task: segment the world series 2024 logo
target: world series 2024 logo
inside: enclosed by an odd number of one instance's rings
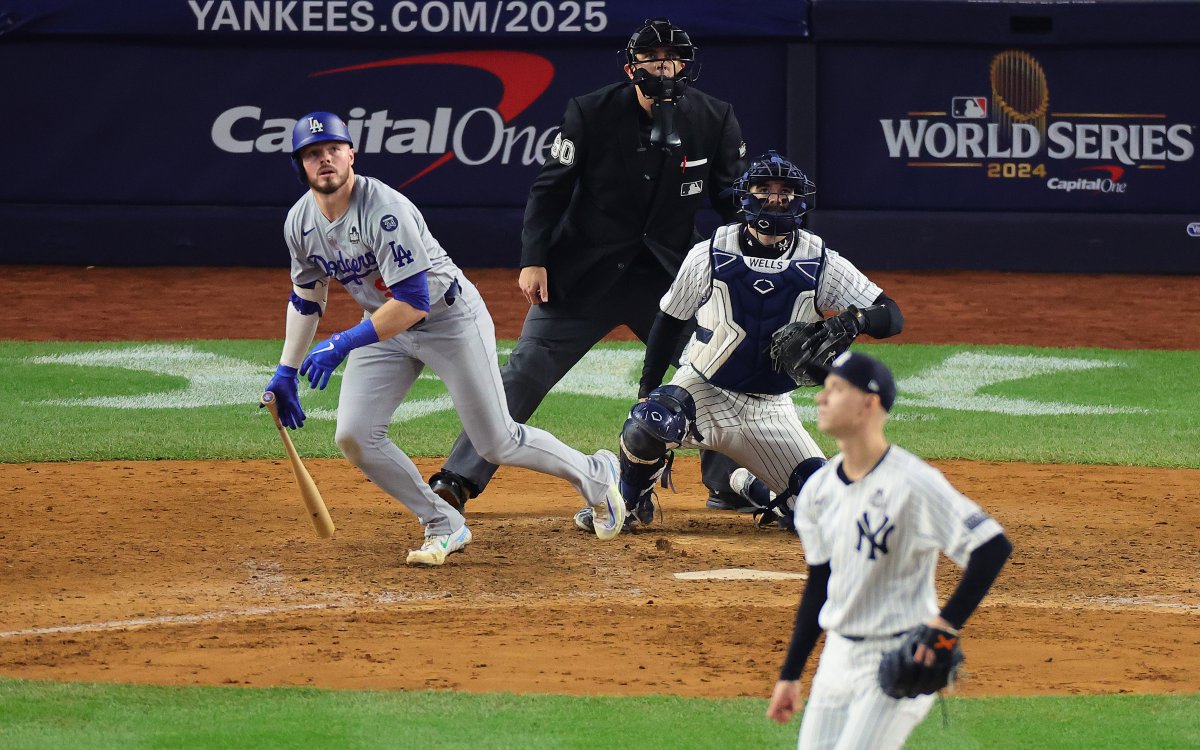
[[[905,118],[879,120],[890,159],[905,159],[909,168],[980,168],[992,179],[1041,179],[1047,189],[1066,192],[1081,191],[1118,194],[1126,192],[1129,183],[1124,179],[1131,170],[1163,170],[1173,163],[1186,162],[1194,157],[1193,125],[1168,122],[1164,113],[1086,112],[1052,111],[1049,83],[1042,65],[1029,53],[1019,50],[1005,50],[994,56],[989,67],[990,94],[949,96],[949,110],[910,111]],[[1096,163],[1074,166],[1074,173],[1063,176],[1054,173],[1068,166],[1065,161]]]

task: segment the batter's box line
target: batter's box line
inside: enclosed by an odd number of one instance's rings
[[[287,605],[272,607],[258,607],[230,610],[221,610],[192,614],[168,615],[91,623],[34,628],[0,632],[0,639],[8,639],[40,635],[64,634],[129,629],[162,625],[178,625],[201,624],[248,617],[256,617],[307,610],[335,609],[360,603],[342,600],[338,601]]]

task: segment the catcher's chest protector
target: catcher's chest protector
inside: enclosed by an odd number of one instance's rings
[[[814,305],[815,292],[824,261],[823,247],[818,238],[801,231],[792,247],[777,260],[743,256],[738,243],[738,226],[718,229],[711,246],[712,287],[706,300],[698,310],[696,339],[688,353],[690,363],[712,383],[726,389],[745,393],[782,394],[796,389],[796,383],[786,374],[775,372],[769,354],[772,333],[788,323],[815,321],[821,318]]]

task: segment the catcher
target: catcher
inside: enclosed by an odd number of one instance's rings
[[[639,394],[620,436],[621,490],[633,518],[647,524],[654,516],[653,486],[657,480],[668,487],[670,450],[682,446],[717,450],[760,478],[761,496],[755,501],[759,521],[791,527],[791,500],[809,475],[826,463],[822,451],[801,425],[790,395],[797,387],[815,384],[802,370],[805,364],[829,362],[863,332],[880,339],[900,333],[904,321],[897,304],[848,261],[799,225],[816,190],[810,180],[791,162],[772,150],[752,163],[731,189],[742,220],[718,228],[711,238],[692,247],[665,296],[649,335]],[[694,315],[699,325],[686,350],[688,363],[679,368],[668,386],[661,385],[681,333]],[[590,507],[576,514],[576,525],[587,531],[592,526]]]
[[[936,692],[952,683],[962,658],[959,631],[990,588],[1013,549],[1000,525],[971,500],[955,490],[941,473],[906,450],[887,442],[883,429],[896,394],[893,376],[881,362],[858,352],[845,352],[826,367],[810,367],[810,373],[825,386],[817,397],[819,429],[837,440],[840,453],[808,480],[796,501],[795,520],[809,569],[787,654],[766,715],[783,724],[801,707],[799,676],[822,630],[826,639],[803,715],[798,744],[799,750],[899,748],[929,711]],[[934,587],[935,566],[942,551],[964,570],[960,583],[940,611]]]

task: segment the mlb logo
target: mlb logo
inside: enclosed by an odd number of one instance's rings
[[[703,180],[689,182],[681,184],[681,197],[685,197],[701,193],[703,189]]]
[[[988,101],[986,97],[953,97],[951,110],[953,118],[962,119],[986,119],[988,115]]]

